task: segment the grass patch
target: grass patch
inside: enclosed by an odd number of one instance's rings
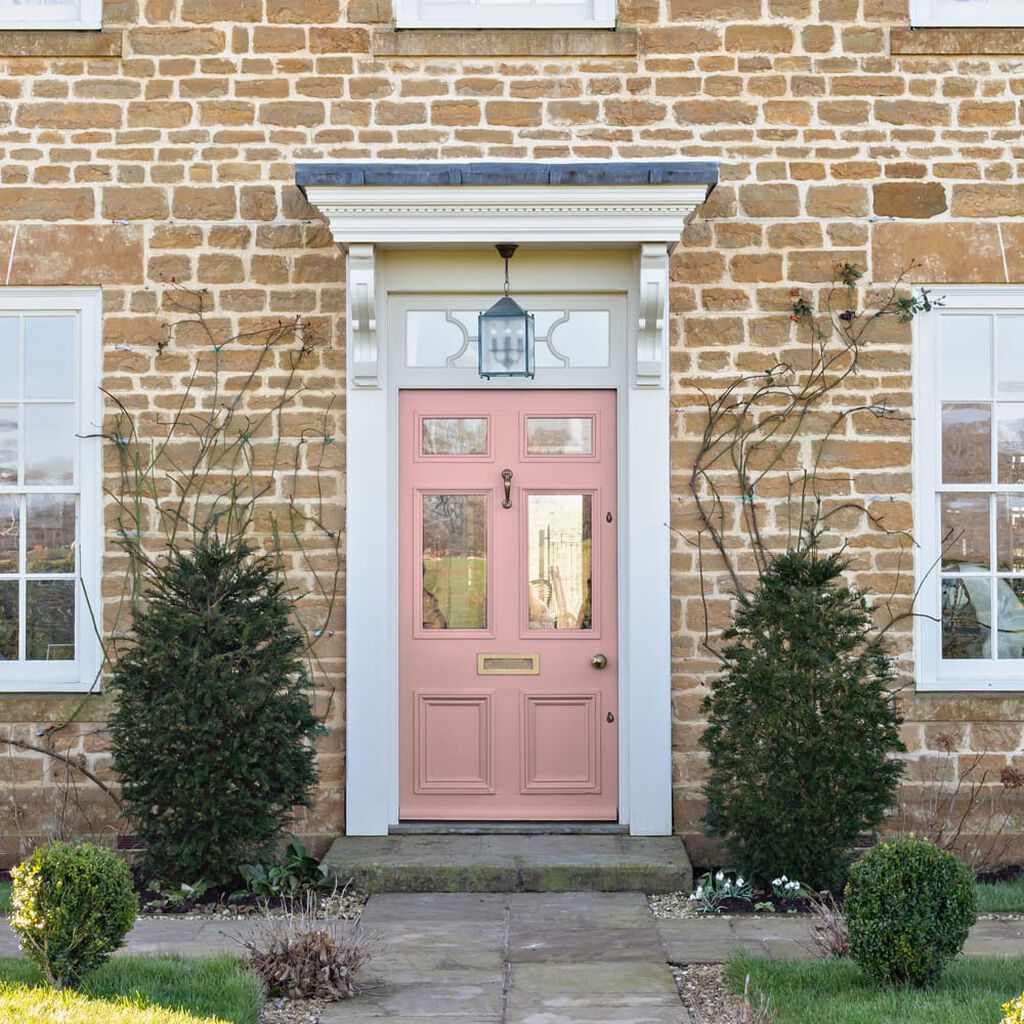
[[[55,992],[45,986],[36,968],[23,958],[0,959],[0,1020],[5,1024],[255,1024],[264,999],[258,979],[246,970],[239,959],[225,955],[199,958],[137,955],[114,958],[89,977],[80,991]]]
[[[972,958],[955,961],[936,986],[925,990],[881,988],[869,981],[850,960],[836,960],[805,962],[788,961],[770,962],[739,954],[730,959],[725,975],[731,991],[742,994],[745,978],[749,973],[751,1002],[756,1006],[762,994],[767,996],[777,1014],[777,1024],[999,1024],[1002,1004],[1019,995],[1024,984],[1024,958]]]
[[[0,914],[11,914],[11,907],[12,883],[6,880],[0,880]]]
[[[1024,913],[1024,877],[1009,881],[979,884],[977,887],[979,912],[984,913],[1013,912]]]

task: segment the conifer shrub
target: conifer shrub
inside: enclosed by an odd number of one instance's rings
[[[146,877],[172,881],[228,883],[241,864],[259,859],[286,826],[296,805],[309,806],[317,775],[312,743],[319,726],[309,701],[310,683],[303,656],[306,641],[294,622],[275,557],[240,541],[225,544],[206,532],[191,551],[173,550],[164,561],[149,564],[142,603],[133,619],[133,644],[117,660],[112,679],[116,702],[110,721],[114,767],[121,780],[125,818],[145,845],[141,866]]]
[[[50,984],[59,989],[77,987],[85,976],[106,961],[115,950],[121,947],[137,916],[138,904],[127,865],[112,851],[91,843],[57,843],[39,848],[12,872],[13,887],[11,927],[19,937],[21,951],[38,967]]]
[[[722,837],[737,866],[749,876],[768,880],[783,872],[820,891],[842,885],[857,835],[878,826],[893,800],[903,765],[891,756],[904,748],[899,738],[900,720],[890,694],[893,666],[876,633],[864,598],[842,582],[847,564],[838,553],[822,554],[812,545],[774,557],[751,593],[741,597],[734,622],[723,634],[724,673],[702,705],[709,722],[701,742],[709,754],[710,773],[705,792],[708,803],[705,824],[710,834]]]
[[[974,876],[955,856],[926,840],[912,838],[892,840],[871,850],[851,868],[844,905],[852,957],[867,974],[880,983],[923,986],[936,982],[949,962],[961,952],[977,914],[977,895]]]

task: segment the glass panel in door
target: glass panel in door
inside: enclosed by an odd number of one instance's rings
[[[447,629],[487,629],[488,560],[487,555],[487,500],[485,494],[423,494],[422,502],[422,628],[430,630]]]
[[[527,501],[527,517],[529,592],[529,626],[531,630],[590,630],[592,626],[592,495],[578,494],[529,494]]]

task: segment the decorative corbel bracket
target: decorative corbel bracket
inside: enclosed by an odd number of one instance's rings
[[[668,315],[669,247],[663,242],[645,243],[640,244],[639,291],[639,317],[636,346],[634,383],[638,387],[661,387],[666,383],[667,367],[667,347],[666,336]]]
[[[358,243],[348,246],[346,287],[348,327],[348,373],[351,386],[357,388],[379,388],[381,381],[380,350],[377,327],[375,287],[375,250],[373,244]]]

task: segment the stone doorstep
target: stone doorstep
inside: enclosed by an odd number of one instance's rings
[[[662,893],[691,889],[692,869],[683,842],[677,837],[635,837],[616,835],[435,835],[414,834],[379,837],[338,837],[322,861],[337,879],[354,879],[354,884],[371,892],[562,892],[585,891]]]

